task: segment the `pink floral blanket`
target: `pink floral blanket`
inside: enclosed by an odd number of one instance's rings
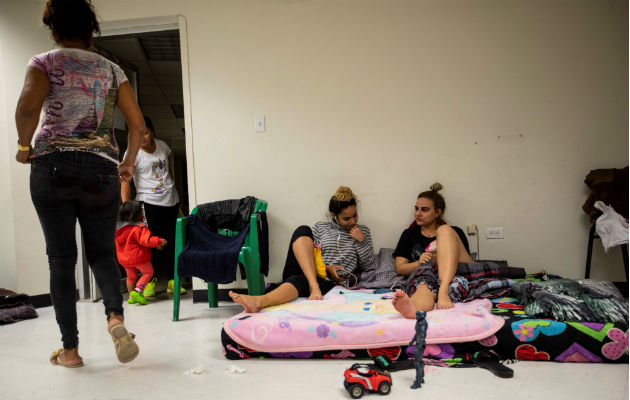
[[[415,334],[415,320],[403,318],[393,307],[391,303],[392,292],[380,294],[368,289],[350,290],[337,286],[320,301],[311,301],[301,298],[286,304],[267,308],[256,314],[241,313],[227,320],[224,324],[224,330],[233,340],[250,349],[263,352],[286,352],[370,348],[407,345]],[[453,309],[427,312],[428,327],[426,344],[451,343],[458,343],[483,339],[492,335],[503,326],[504,321],[501,317],[491,314],[492,303],[487,299],[463,303],[457,303]]]

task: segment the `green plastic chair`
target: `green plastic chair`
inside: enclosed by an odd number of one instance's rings
[[[245,238],[243,246],[240,250],[238,260],[245,268],[248,291],[248,295],[260,295],[264,294],[265,286],[264,277],[260,271],[261,262],[260,257],[258,235],[258,224],[259,216],[258,211],[266,211],[268,204],[266,201],[257,199],[253,212],[250,218],[250,229]],[[178,274],[178,259],[180,254],[186,243],[186,228],[188,221],[186,217],[178,218],[176,225],[175,248],[174,294],[173,321],[179,321],[179,315],[181,278]],[[218,287],[217,283],[211,282],[206,282],[208,289],[208,303],[210,308],[216,308],[218,305]],[[220,228],[217,232],[221,235],[230,237],[238,234],[238,232]],[[196,207],[191,213],[191,215],[198,215],[198,210]]]

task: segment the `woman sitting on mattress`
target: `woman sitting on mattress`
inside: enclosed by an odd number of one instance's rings
[[[287,303],[299,297],[306,297],[310,300],[321,300],[325,294],[335,286],[344,283],[355,284],[357,271],[373,268],[375,259],[370,231],[365,225],[358,225],[357,200],[350,188],[341,186],[331,198],[328,206],[333,220],[326,222],[318,222],[312,229],[307,226],[301,226],[296,229],[292,236],[283,272],[283,281],[276,289],[261,296],[248,296],[229,291],[230,297],[245,308],[245,312],[254,313],[266,307]],[[325,265],[327,279],[318,276],[314,254],[315,247],[321,248],[321,259]]]
[[[395,259],[396,271],[398,275],[410,276],[405,287],[405,291],[398,290],[395,294],[392,302],[397,311],[407,318],[416,319],[416,311],[432,311],[436,303],[438,309],[447,309],[453,307],[453,303],[449,295],[449,285],[454,278],[458,267],[458,263],[473,262],[457,234],[444,220],[445,202],[443,196],[439,192],[442,188],[442,184],[436,183],[431,186],[429,191],[425,191],[419,194],[415,206],[415,220],[418,225],[405,230],[402,234],[393,255]]]

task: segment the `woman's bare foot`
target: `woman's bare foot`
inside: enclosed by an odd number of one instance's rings
[[[448,292],[444,293],[442,292],[438,292],[437,301],[437,309],[449,309],[454,307],[449,295]]]
[[[257,313],[263,308],[261,300],[259,296],[252,296],[236,293],[230,290],[229,295],[233,301],[243,306],[246,313]]]
[[[394,294],[394,296],[392,299],[392,304],[395,309],[404,317],[408,319],[416,319],[416,309],[408,295],[401,290],[397,290]]]

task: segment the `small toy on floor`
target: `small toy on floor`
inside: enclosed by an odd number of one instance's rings
[[[376,364],[362,364],[356,363],[344,371],[344,386],[354,400],[362,397],[365,391],[373,392],[377,392],[382,395],[390,394],[392,382],[390,372],[378,368]]]
[[[416,378],[411,387],[413,389],[421,388],[422,384],[425,383],[424,378],[424,366],[423,357],[426,343],[425,341],[428,324],[426,320],[426,312],[422,311],[416,311],[416,323],[415,328],[416,334],[409,344],[410,346],[415,344],[414,360],[414,364],[416,371]]]

